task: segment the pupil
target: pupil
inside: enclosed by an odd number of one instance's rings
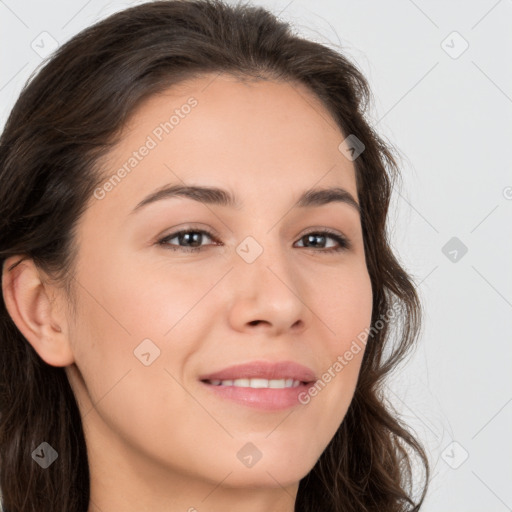
[[[192,235],[193,240],[187,240],[191,235],[191,233],[185,233],[183,236],[185,237],[185,241],[188,242],[190,242],[193,246],[197,246],[200,245],[200,237],[202,236],[201,233],[195,232],[193,232]]]
[[[308,239],[308,242],[313,242],[316,246],[319,242],[319,239],[323,239],[325,237],[322,235],[318,235],[310,234],[312,235],[307,235]]]

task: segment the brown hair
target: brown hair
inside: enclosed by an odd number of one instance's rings
[[[373,289],[372,324],[353,400],[339,429],[308,475],[300,481],[295,511],[417,511],[423,502],[429,481],[429,464],[424,450],[386,399],[382,381],[413,348],[421,325],[421,306],[414,285],[395,257],[387,241],[386,222],[392,189],[399,172],[392,148],[378,136],[364,118],[372,95],[363,74],[340,52],[294,35],[288,25],[263,8],[247,5],[229,6],[218,0],[165,0],[138,5],[113,15],[84,30],[62,46],[26,84],[8,118],[0,142],[0,264],[13,254],[32,259],[72,296],[76,225],[96,187],[105,179],[99,161],[118,140],[121,128],[144,99],[183,81],[206,73],[229,73],[240,78],[272,79],[305,85],[322,101],[344,135],[354,134],[366,148],[354,161],[367,265]],[[19,331],[6,310],[3,296],[0,305],[0,485],[4,512],[86,512],[89,505],[89,472],[86,448],[79,411],[64,369],[45,364]],[[44,440],[60,454],[56,462],[43,472],[32,460],[31,453]],[[426,473],[421,495],[416,499],[411,456],[416,455]],[[385,317],[392,308],[400,312],[394,321]]]

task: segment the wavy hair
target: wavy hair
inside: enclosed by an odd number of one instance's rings
[[[429,482],[429,462],[423,448],[388,400],[383,381],[414,347],[421,327],[422,307],[412,281],[394,255],[389,244],[386,223],[393,186],[400,176],[395,150],[381,139],[365,119],[372,95],[364,75],[339,51],[296,35],[290,26],[263,8],[246,4],[228,5],[218,0],[161,0],[126,9],[92,25],[61,46],[26,83],[7,120],[0,141],[0,262],[19,254],[19,261],[2,272],[8,272],[27,257],[66,290],[73,303],[73,266],[76,256],[76,225],[96,187],[105,180],[101,160],[119,139],[123,126],[143,100],[188,79],[208,73],[228,73],[241,79],[272,80],[305,85],[319,98],[344,135],[354,134],[366,147],[354,162],[366,258],[373,291],[373,306],[371,326],[353,399],[340,427],[310,472],[299,483],[295,511],[392,512],[420,510]],[[0,485],[4,512],[86,512],[89,505],[90,482],[86,445],[78,406],[63,368],[47,365],[22,335],[8,313],[2,295],[0,305]],[[58,451],[58,460],[47,470],[41,471],[30,455],[43,439]],[[416,457],[426,473],[418,494],[415,489],[413,463]],[[398,311],[397,317],[384,320],[391,310]]]

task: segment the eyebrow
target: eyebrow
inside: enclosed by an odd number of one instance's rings
[[[229,192],[223,189],[215,187],[184,185],[170,185],[153,192],[138,203],[131,213],[135,212],[147,205],[162,200],[177,197],[183,197],[207,204],[224,206],[239,209],[241,208],[242,204],[236,197]],[[361,208],[350,192],[340,187],[332,187],[330,188],[320,188],[307,190],[300,197],[294,206],[299,208],[318,207],[331,203],[344,203],[349,205],[355,209],[361,217]]]

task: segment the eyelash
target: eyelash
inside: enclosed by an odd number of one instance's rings
[[[158,241],[157,244],[163,246],[164,248],[176,251],[191,252],[197,252],[202,250],[206,246],[194,247],[190,247],[174,246],[167,243],[170,240],[181,235],[191,233],[199,233],[207,236],[214,240],[216,240],[215,236],[210,231],[199,229],[184,229],[168,235]],[[329,253],[345,251],[351,249],[351,242],[345,237],[335,232],[325,229],[320,231],[312,231],[303,235],[299,240],[311,235],[328,235],[327,237],[336,241],[340,245],[337,247],[324,249],[304,248],[317,252]]]

